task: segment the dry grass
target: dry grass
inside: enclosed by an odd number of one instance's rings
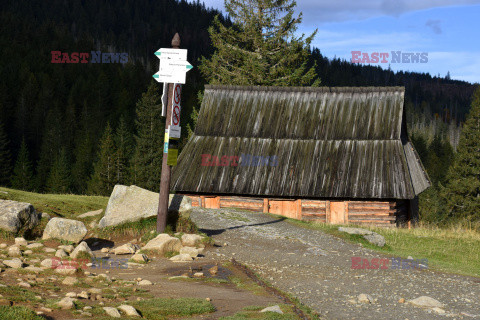
[[[288,220],[294,223],[318,229],[352,242],[358,242],[368,248],[393,256],[406,258],[411,255],[414,259],[428,259],[428,268],[443,271],[460,274],[480,277],[480,233],[474,226],[463,223],[452,224],[441,227],[423,224],[411,229],[397,228],[377,228],[362,226],[360,227],[377,232],[385,237],[387,245],[383,248],[370,244],[360,236],[355,235],[351,235],[338,231],[338,225],[332,225],[320,223],[310,223]]]

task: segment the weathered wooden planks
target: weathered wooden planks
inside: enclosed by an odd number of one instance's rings
[[[267,198],[245,197],[238,196],[188,195],[192,200],[192,206],[199,206],[207,208],[236,208],[248,210],[256,212],[267,212],[301,220],[327,223],[342,224],[350,224],[367,225],[385,227],[393,227],[398,221],[399,216],[405,217],[407,213],[407,201],[377,201],[373,200],[369,201],[348,200],[340,201],[301,199]]]

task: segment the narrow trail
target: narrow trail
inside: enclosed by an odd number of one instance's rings
[[[435,272],[429,270],[367,269],[351,270],[351,257],[378,258],[386,258],[380,254],[356,244],[352,244],[317,230],[308,229],[268,215],[229,209],[216,210],[195,208],[190,216],[194,222],[218,243],[227,245],[208,252],[208,255],[215,255],[228,259],[233,258],[247,266],[278,288],[292,295],[327,319],[475,319],[480,319],[480,282],[478,278]],[[398,301],[402,298],[408,300],[427,295],[443,303],[445,312],[441,314]],[[350,301],[363,293],[368,294],[376,300],[372,304],[356,303]]]

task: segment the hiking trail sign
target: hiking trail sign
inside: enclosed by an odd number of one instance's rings
[[[185,84],[186,80],[186,73],[194,67],[187,61],[187,49],[178,49],[162,48],[155,52],[155,54],[160,60],[160,67],[158,72],[153,75],[153,77],[156,81],[166,83],[176,83]]]

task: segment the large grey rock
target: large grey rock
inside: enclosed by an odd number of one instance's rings
[[[103,307],[104,310],[108,316],[116,318],[121,318],[121,316],[119,312],[116,308],[110,307]]]
[[[72,257],[74,259],[78,258],[81,253],[84,253],[93,258],[95,256],[91,249],[89,247],[86,242],[83,241],[76,247],[70,255],[70,257]]]
[[[122,305],[117,308],[122,311],[127,315],[125,316],[140,317],[140,315],[135,308],[129,305]]]
[[[409,300],[407,303],[420,307],[427,308],[442,308],[444,305],[442,303],[435,299],[427,296],[422,296],[412,300]]]
[[[172,251],[179,252],[182,247],[180,239],[176,238],[164,233],[162,233],[155,238],[149,241],[141,250],[148,250],[155,251],[161,254]]]
[[[203,237],[199,235],[195,234],[183,234],[181,238],[181,241],[183,246],[196,247],[204,247],[203,243],[202,242]]]
[[[132,186],[116,185],[110,197],[104,216],[99,222],[98,227],[101,228],[118,225],[127,222],[131,222],[157,215],[159,197],[158,193],[152,192],[133,185]],[[175,195],[170,195],[169,204],[169,211],[176,211],[182,214],[191,210],[191,198]]]
[[[0,229],[7,231],[16,233],[22,228],[31,229],[35,227],[39,222],[38,215],[32,205],[28,203],[12,201],[10,200],[0,200]]]
[[[261,310],[260,312],[272,312],[276,313],[283,314],[283,312],[280,308],[279,305],[275,305],[275,306],[268,307]]]
[[[386,244],[386,242],[385,238],[377,233],[374,232],[366,229],[358,228],[340,227],[337,229],[341,232],[345,232],[349,234],[353,234],[362,235],[364,239],[365,239],[372,244],[382,247]]]
[[[114,249],[114,253],[115,255],[134,254],[138,249],[138,247],[137,246],[132,244],[133,243],[128,243]]]
[[[193,260],[193,259],[189,254],[183,253],[184,254],[179,254],[174,256],[169,259],[170,261],[179,262],[188,262]]]
[[[366,229],[358,228],[343,227],[339,227],[338,230],[341,232],[345,232],[349,234],[367,235],[371,234],[374,232]]]
[[[383,236],[376,233],[372,233],[372,234],[362,236],[369,242],[377,246],[382,247],[386,244],[386,241],[384,237]]]
[[[4,260],[3,263],[7,266],[14,269],[18,269],[22,268],[23,264],[23,263],[19,258],[15,258],[11,260]]]
[[[77,243],[81,241],[84,238],[88,231],[84,224],[80,221],[68,219],[60,218],[52,218],[47,224],[44,231],[42,239],[50,239],[52,238],[69,241]]]
[[[87,212],[78,216],[78,218],[82,218],[91,217],[99,215],[103,212],[103,209],[99,209],[99,210]]]

